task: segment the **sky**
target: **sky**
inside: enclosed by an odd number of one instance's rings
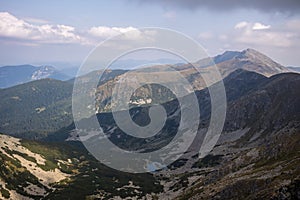
[[[120,33],[125,33],[129,31],[138,32],[141,27],[158,27],[171,29],[182,33],[192,38],[204,47],[209,56],[220,54],[227,50],[241,50],[249,48],[253,48],[267,55],[284,66],[300,66],[300,0],[294,0],[225,0],[213,0],[209,1],[203,0],[113,0],[108,1],[92,0],[82,1],[68,0],[58,1],[32,0],[22,1],[12,0],[8,1],[0,0],[0,65],[32,64],[37,65],[54,65],[60,68],[64,68],[72,66],[79,66],[94,48],[101,42]],[[130,34],[131,39],[136,39],[136,34]]]

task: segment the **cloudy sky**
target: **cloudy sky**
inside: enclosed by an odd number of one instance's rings
[[[213,56],[228,50],[242,50],[248,48],[254,48],[266,54],[283,65],[300,66],[300,0],[213,0],[209,1],[203,0],[121,0],[101,1],[97,0],[81,1],[77,2],[73,0],[55,1],[34,0],[22,1],[11,0],[9,1],[0,1],[0,65],[31,64],[52,64],[65,67],[63,63],[75,65],[79,65],[93,48],[100,42],[117,34],[145,27],[159,27],[173,29],[191,37],[200,43],[207,51],[209,55]],[[132,34],[130,38],[135,40],[136,34]]]

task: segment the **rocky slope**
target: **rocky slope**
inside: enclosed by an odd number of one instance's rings
[[[158,177],[169,177],[169,179],[161,179],[166,187],[165,192],[161,194],[161,200],[166,198],[175,199],[299,199],[300,195],[300,171],[298,167],[300,163],[300,119],[299,111],[300,103],[299,98],[300,80],[300,76],[296,74],[280,74],[267,79],[261,77],[257,84],[252,85],[247,92],[243,92],[239,98],[230,98],[229,103],[225,126],[217,145],[209,155],[199,160],[191,158],[184,161],[180,167],[164,172],[158,173]],[[236,78],[247,77],[246,73],[241,71],[234,75]],[[251,74],[254,75],[259,79],[259,75]],[[228,86],[227,93],[231,90]],[[232,95],[235,91],[230,92]]]
[[[54,190],[53,184],[56,184],[63,180],[67,180],[70,175],[70,172],[66,173],[61,168],[67,169],[72,163],[71,158],[69,161],[65,160],[57,161],[57,166],[52,161],[48,160],[41,154],[42,152],[37,153],[28,149],[27,145],[22,144],[19,139],[3,135],[0,135],[1,168],[0,169],[0,185],[1,191],[0,195],[1,199],[24,199],[39,198],[44,196]],[[37,147],[32,145],[30,149]]]
[[[289,199],[297,199],[300,191],[299,185],[300,173],[298,166],[300,161],[299,153],[300,139],[300,98],[300,75],[292,73],[280,74],[268,78],[254,72],[245,71],[240,69],[232,73],[224,79],[228,102],[227,114],[224,128],[217,145],[210,154],[198,161],[197,157],[200,141],[196,138],[189,152],[176,162],[169,166],[169,169],[154,173],[157,179],[165,186],[163,193],[158,194],[159,199],[262,199],[281,198],[285,196]],[[121,130],[116,127],[112,115],[108,113],[99,113],[98,118],[101,126],[113,143],[124,149],[137,150],[137,149],[152,150],[169,142],[173,135],[177,131],[178,121],[174,115],[166,123],[166,127],[157,136],[146,141],[123,135]],[[209,122],[210,112],[210,103],[208,91],[205,89],[197,92],[201,113],[202,122],[198,133],[205,132]],[[131,113],[134,120],[147,121],[147,107],[132,108]],[[173,108],[167,111],[167,114],[176,113],[179,108],[175,100],[165,103],[164,108]]]
[[[148,194],[150,198],[152,193],[156,193],[160,192],[162,187],[150,174],[140,174],[136,175],[119,172],[106,167],[101,164],[92,157],[78,144],[57,144],[41,143],[27,140],[23,140],[0,134],[0,199],[22,200],[37,199],[95,199],[99,197],[102,199],[109,199],[113,198],[120,199],[127,197],[134,198],[140,198]]]

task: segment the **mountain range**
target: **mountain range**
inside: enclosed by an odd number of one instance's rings
[[[210,59],[202,60],[194,64],[201,72],[209,72],[211,65],[211,59],[215,62],[221,73],[226,92],[227,110],[224,127],[216,146],[204,157],[198,158],[199,148],[203,141],[202,137],[209,125],[211,114],[211,100],[208,88],[204,85],[201,77],[190,64],[173,65],[193,86],[201,113],[197,135],[188,151],[179,159],[164,169],[150,173],[136,174],[124,173],[104,166],[88,153],[79,140],[73,121],[71,112],[73,85],[74,80],[64,81],[49,79],[42,79],[0,90],[0,132],[7,135],[0,135],[1,161],[6,164],[0,166],[0,198],[15,199],[159,199],[300,199],[300,193],[300,114],[300,76],[255,50],[249,49],[240,52],[228,52]],[[138,71],[118,70],[105,70],[102,78],[92,92],[96,92],[97,101],[95,112],[102,128],[112,142],[120,148],[145,152],[155,150],[167,144],[175,136],[180,120],[180,106],[176,97],[169,92],[156,85],[145,85],[132,95],[132,99],[140,104],[131,103],[129,111],[133,120],[141,126],[149,123],[148,113],[150,106],[159,103],[165,108],[168,116],[165,126],[157,135],[147,140],[142,140],[125,134],[116,124],[112,115],[110,102],[112,89],[116,81],[130,73],[137,75]],[[147,73],[162,73],[165,80],[176,81],[166,65],[149,67]],[[79,77],[80,83],[86,83],[103,72],[99,71]],[[88,94],[92,91],[80,91],[73,92]]]
[[[54,133],[72,122],[72,115],[71,111],[73,83],[74,79],[66,81],[59,81],[51,79],[43,79],[1,90],[0,95],[0,132],[9,133],[19,137],[32,138],[39,138],[47,136],[48,133]],[[262,54],[252,49],[248,49],[240,52],[226,52],[213,58],[224,79],[230,73],[238,69],[250,70],[266,76],[282,72],[288,72],[289,70]],[[109,112],[111,107],[111,100],[112,90],[117,80],[127,76],[138,75],[141,77],[141,72],[130,70],[106,70],[103,74],[96,88],[91,89],[96,91],[96,105],[86,105],[86,107],[92,107],[91,113],[98,112]],[[163,103],[171,100],[175,97],[170,91],[155,85],[144,85],[143,87],[135,91],[132,97],[132,101],[128,102],[132,107],[144,105],[150,98],[152,104]],[[210,65],[204,67],[203,63],[211,63],[206,60],[197,62],[200,73],[192,66],[187,64],[177,65],[173,67],[186,78],[196,91],[204,89],[206,85],[200,74],[210,70]],[[143,75],[147,76],[151,73],[159,73],[161,78],[176,83],[176,76],[171,73],[178,73],[169,70],[167,65],[151,66]],[[96,78],[103,72],[95,71],[82,76],[77,77],[77,81],[83,86]],[[92,91],[87,91],[81,88],[77,93],[87,94]],[[198,63],[202,63],[201,67]]]

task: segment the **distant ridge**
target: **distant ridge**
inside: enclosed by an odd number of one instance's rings
[[[300,67],[294,67],[290,66],[288,67],[287,67],[290,71],[298,73],[300,73]]]
[[[51,78],[59,80],[66,80],[70,78],[70,77],[61,72],[52,66],[45,65],[41,66],[25,65],[19,65],[15,66],[6,66],[0,67],[0,88],[5,88],[14,86],[20,84],[35,80],[37,80],[47,78]]]

